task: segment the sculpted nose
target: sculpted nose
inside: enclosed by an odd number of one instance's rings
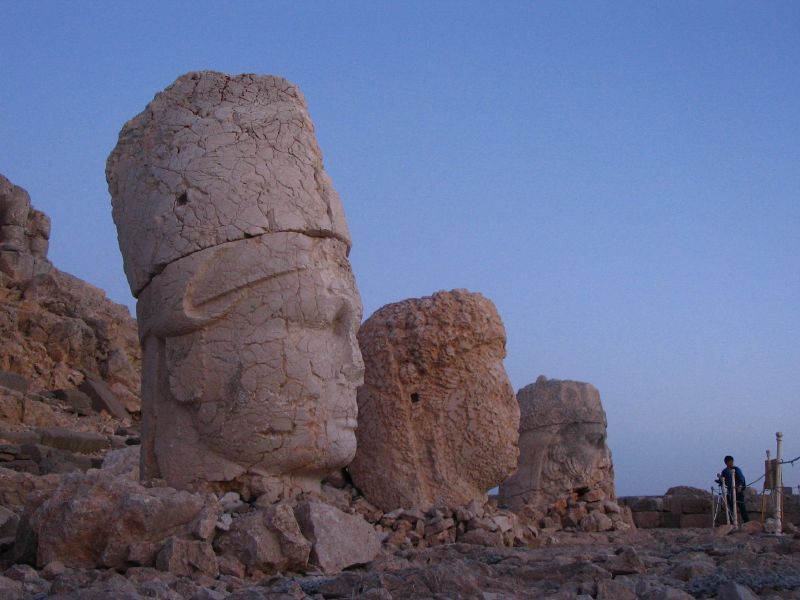
[[[339,333],[343,343],[342,363],[341,372],[348,380],[356,380],[359,386],[363,382],[364,364],[357,337],[358,330],[360,326],[360,312],[352,302],[348,300],[342,308],[337,318]]]

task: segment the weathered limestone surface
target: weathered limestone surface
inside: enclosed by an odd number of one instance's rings
[[[610,451],[606,443],[607,420],[597,389],[590,384],[572,381],[550,380],[541,375],[535,383],[522,388],[517,395],[521,412],[519,445],[520,449],[518,471],[500,486],[500,501],[511,506],[530,505],[543,508],[557,500],[569,497],[572,493],[585,494],[595,492],[596,500],[615,499],[613,468]]]
[[[340,239],[349,249],[350,239],[341,204],[324,167],[304,97],[296,86],[280,77],[251,75],[232,76],[209,71],[185,74],[153,99],[144,111],[129,121],[121,131],[118,144],[109,157],[106,170],[126,273],[135,296],[167,265],[198,250],[267,233],[293,231],[310,235]]]
[[[364,376],[356,335],[361,318],[361,304],[347,257],[350,242],[340,202],[325,172],[304,100],[297,87],[278,77],[197,72],[184,75],[152,101],[143,112],[126,124],[108,161],[107,176],[128,280],[138,300],[137,310],[143,354],[142,477],[164,477],[171,486],[187,489],[237,489],[248,495],[270,494],[274,499],[317,488],[324,474],[348,464],[355,453],[356,391]]]
[[[519,409],[502,362],[505,355],[505,329],[493,303],[481,295],[460,289],[388,305],[375,312],[362,326],[358,337],[366,364],[365,383],[358,391],[359,417],[357,454],[350,468],[355,483],[370,502],[388,511],[397,508],[465,505],[474,499],[484,499],[487,491],[504,480],[516,468]]]
[[[202,509],[215,499],[168,488],[145,488],[128,478],[114,476],[104,471],[95,470],[85,474],[73,474],[66,476],[61,485],[38,507],[32,507],[30,519],[17,534],[17,552],[23,552],[25,538],[33,538],[36,562],[41,568],[55,559],[68,566],[120,568],[131,563],[147,565],[152,564],[168,536],[176,534],[191,534]]]
[[[373,527],[359,515],[347,514],[332,506],[319,502],[303,502],[295,510],[301,531],[313,544],[310,559],[311,564],[318,566],[324,573],[332,574],[354,565],[365,564],[374,559],[380,550],[381,544]]]

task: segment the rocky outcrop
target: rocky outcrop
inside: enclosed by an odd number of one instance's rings
[[[318,491],[322,476],[351,462],[355,449],[356,388],[362,382],[363,364],[355,336],[361,319],[361,304],[347,257],[351,242],[340,202],[325,171],[304,98],[296,87],[278,76],[232,75],[206,71],[182,75],[124,127],[107,163],[107,177],[128,281],[138,302],[139,333],[143,350],[142,477],[163,479],[182,489],[237,490],[246,495],[285,499],[304,491]]]
[[[3,419],[10,424],[19,423],[25,410],[23,397],[44,391],[74,390],[88,378],[100,379],[129,412],[139,411],[140,355],[135,324],[126,307],[109,301],[101,290],[55,268],[47,258],[50,224],[47,216],[31,207],[27,192],[0,175],[0,370],[24,376],[28,384],[27,390],[9,388],[0,380],[0,401]]]
[[[550,380],[541,375],[536,382],[520,390],[517,395],[521,413],[519,442],[520,446],[519,464],[515,473],[500,486],[500,502],[513,507],[529,505],[542,509],[556,502],[594,492],[598,500],[615,499],[613,468],[610,451],[607,445],[607,422],[598,391],[590,384],[572,381]]]
[[[493,303],[481,295],[460,289],[388,305],[375,312],[362,326],[358,336],[366,366],[364,385],[358,390],[358,450],[350,469],[354,482],[368,500],[384,510],[415,507],[425,510],[435,505],[457,506],[484,499],[487,491],[504,480],[516,468],[519,409],[502,362],[505,355],[505,330]]]
[[[34,275],[50,273],[53,268],[47,257],[51,227],[50,220],[48,216],[32,207],[30,197],[26,190],[12,183],[0,174],[0,271],[13,280],[30,280]]]

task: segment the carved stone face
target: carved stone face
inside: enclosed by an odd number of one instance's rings
[[[537,450],[546,456],[542,468],[540,489],[556,489],[571,490],[591,489],[603,483],[608,477],[611,467],[611,455],[606,443],[606,427],[601,423],[573,423],[557,427],[552,443]]]
[[[166,268],[140,298],[140,327],[145,340],[145,370],[155,361],[159,366],[154,445],[158,474],[181,487],[194,487],[201,481],[230,481],[244,475],[317,480],[331,470],[349,463],[355,453],[356,389],[363,381],[363,364],[356,337],[361,318],[360,301],[341,241],[315,238],[292,233],[282,233],[231,243],[195,254]],[[160,342],[146,343],[151,336]]]
[[[520,452],[517,472],[500,486],[500,496],[503,502],[513,507],[526,504],[541,508],[574,492],[580,493],[597,489],[602,490],[608,498],[615,498],[613,465],[610,451],[606,443],[607,433],[606,417],[597,390],[592,386],[581,382],[549,380],[541,376],[536,383],[521,389],[517,396],[522,414],[520,429]]]
[[[107,163],[107,176],[123,259],[132,293],[136,296],[139,332],[143,348],[142,407],[142,477],[163,477],[172,487],[250,490],[259,495],[277,490],[284,496],[317,486],[324,475],[349,463],[355,452],[356,391],[364,376],[356,335],[361,320],[361,304],[347,257],[350,239],[340,201],[324,169],[305,101],[297,87],[276,76],[232,75],[206,71],[181,76],[125,125]]]

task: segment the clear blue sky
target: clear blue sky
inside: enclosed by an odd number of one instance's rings
[[[588,381],[599,387],[606,407],[620,494],[659,493],[676,483],[707,487],[729,452],[754,480],[779,428],[786,433],[786,454],[800,455],[800,3],[794,2],[234,2],[1,2],[3,35],[0,39],[0,172],[31,192],[34,204],[53,217],[51,257],[57,266],[104,288],[112,299],[133,306],[123,274],[104,176],[104,162],[123,124],[182,72],[201,69],[279,74],[297,83],[306,94],[329,172],[343,200],[355,243],[351,257],[368,316],[384,303],[458,286],[481,292],[495,301],[508,331],[507,370],[516,389],[540,375]],[[800,465],[786,470],[789,484],[800,484]]]

